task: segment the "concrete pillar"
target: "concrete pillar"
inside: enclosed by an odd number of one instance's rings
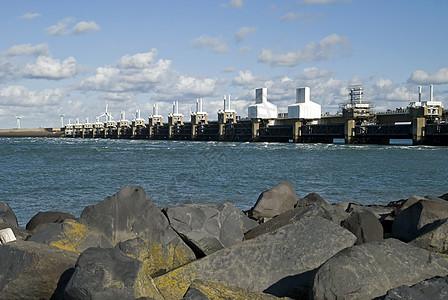
[[[257,139],[259,136],[259,129],[260,123],[258,119],[253,119],[252,122],[252,139]]]
[[[298,121],[295,121],[293,124],[293,140],[296,144],[298,142],[300,137],[301,137],[301,130],[302,122]]]
[[[192,125],[191,130],[191,138],[193,141],[196,137],[197,135],[197,129],[198,125]]]
[[[422,143],[425,135],[425,131],[426,119],[424,118],[415,118],[413,121],[413,126],[412,130],[413,142],[414,144],[418,144]]]
[[[344,130],[344,134],[345,142],[346,144],[350,144],[353,143],[354,132],[355,124],[355,120],[349,119],[347,119],[345,123]]]

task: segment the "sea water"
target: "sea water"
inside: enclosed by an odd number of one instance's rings
[[[330,202],[352,201],[363,204],[382,204],[416,195],[434,195],[439,196],[448,192],[446,169],[448,147],[321,144],[208,142],[174,141],[45,138],[0,138],[0,202],[7,202],[18,217],[19,225],[23,228],[31,217],[39,211],[61,211],[70,213],[78,217],[85,206],[92,205],[115,193],[125,185],[138,185],[143,187],[151,199],[159,206],[170,206],[190,203],[229,202],[243,210],[251,208],[261,193],[284,180],[292,183],[299,198],[315,191]]]

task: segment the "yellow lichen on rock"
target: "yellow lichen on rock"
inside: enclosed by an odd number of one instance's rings
[[[78,253],[82,253],[82,249],[79,249],[79,244],[85,239],[87,230],[86,226],[77,222],[69,221],[64,222],[63,232],[64,238],[54,241],[50,242],[50,245],[58,248]],[[93,232],[89,234],[94,234]]]

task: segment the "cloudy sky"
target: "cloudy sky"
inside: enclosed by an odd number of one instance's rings
[[[0,0],[0,128],[16,128],[16,115],[22,116],[22,128],[60,126],[60,114],[65,114],[65,121],[87,118],[91,121],[104,112],[106,103],[115,119],[119,119],[121,111],[126,111],[126,117],[130,120],[138,107],[145,118],[151,113],[153,104],[157,102],[164,119],[172,109],[172,101],[179,101],[180,111],[189,121],[189,111],[195,109],[196,98],[202,97],[210,119],[217,119],[217,112],[222,106],[223,95],[231,94],[233,107],[241,117],[247,116],[247,106],[254,102],[254,88],[268,87],[268,100],[277,104],[280,112],[286,112],[288,105],[295,102],[295,88],[305,86],[311,87],[311,100],[322,105],[322,111],[334,113],[347,98],[347,86],[354,84],[363,84],[366,96],[379,112],[404,106],[417,99],[417,86],[422,85],[424,100],[428,97],[430,84],[434,84],[435,100],[443,101],[448,107],[448,40],[445,32],[448,28],[448,1],[442,0],[281,0],[185,0],[69,1]]]

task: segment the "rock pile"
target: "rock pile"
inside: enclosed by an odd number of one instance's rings
[[[18,228],[16,217],[7,203],[0,203],[0,299],[261,299],[445,299],[448,294],[448,205],[446,194],[440,197],[428,196],[424,198],[415,196],[383,206],[378,205],[366,206],[348,202],[332,204],[315,192],[299,199],[293,187],[288,181],[280,184],[262,193],[252,209],[244,213],[228,203],[193,204],[161,208],[156,207],[141,186],[127,186],[95,205],[86,207],[79,218],[60,212],[41,212],[31,219],[25,229]]]

